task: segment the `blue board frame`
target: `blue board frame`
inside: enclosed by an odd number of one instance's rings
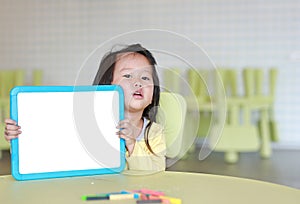
[[[37,179],[58,178],[65,177],[84,176],[119,173],[123,171],[126,163],[125,158],[125,152],[126,152],[124,139],[120,139],[120,165],[116,168],[85,169],[79,170],[58,171],[52,172],[32,173],[24,174],[20,173],[19,168],[19,147],[18,138],[11,140],[11,168],[12,176],[17,180],[33,180]],[[11,100],[10,101],[10,109],[11,119],[12,119],[18,122],[18,94],[21,93],[50,92],[81,92],[104,91],[117,91],[119,95],[119,120],[124,120],[124,95],[123,90],[120,86],[116,85],[100,85],[98,86],[19,86],[12,89],[10,93]]]

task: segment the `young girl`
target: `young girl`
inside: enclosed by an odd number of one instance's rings
[[[98,71],[92,85],[116,84],[121,86],[124,90],[125,104],[125,119],[119,122],[117,135],[125,140],[126,150],[127,169],[132,170],[154,170],[156,171],[165,170],[165,162],[166,146],[162,128],[159,124],[155,123],[155,119],[160,95],[159,79],[155,68],[156,62],[154,58],[150,52],[139,44],[133,44],[118,51],[110,52],[105,55],[101,61]],[[5,137],[8,141],[17,137],[21,133],[20,128],[12,119],[6,119]]]

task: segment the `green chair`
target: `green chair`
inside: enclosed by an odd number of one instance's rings
[[[197,136],[202,137],[206,137],[209,131],[212,118],[212,113],[213,109],[211,93],[209,93],[208,88],[208,84],[210,81],[210,77],[211,71],[204,69],[194,69],[192,68],[187,70],[187,77],[190,88],[190,94],[185,97],[187,102],[188,112],[188,117],[194,117],[193,114],[194,110],[199,112],[199,121],[195,125],[197,129],[198,127]]]
[[[164,127],[164,133],[166,140],[167,149],[166,154],[167,158],[175,158],[181,155],[182,151],[184,151],[184,147],[182,146],[184,143],[184,137],[183,133],[185,124],[186,110],[186,102],[184,98],[180,95],[176,93],[165,92],[161,92],[160,99],[160,104],[157,115],[157,122]]]
[[[219,77],[223,84],[223,86],[216,86],[217,89],[222,89],[225,93],[225,98],[219,97],[216,93],[216,109],[221,108],[217,106],[225,106],[226,114],[225,123],[223,124],[220,122],[215,124],[210,134],[210,139],[209,143],[211,150],[216,151],[225,152],[225,161],[229,163],[234,163],[238,161],[239,156],[239,152],[248,152],[257,151],[259,147],[258,128],[251,123],[251,110],[248,102],[246,98],[238,94],[237,87],[237,71],[234,69],[218,69],[215,74]],[[221,90],[216,90],[216,92],[221,92]]]
[[[262,158],[269,158],[271,154],[271,148],[270,144],[273,140],[274,142],[278,141],[278,135],[277,124],[275,120],[274,113],[274,108],[275,94],[276,84],[278,72],[276,68],[271,68],[269,71],[269,93],[263,93],[263,84],[264,74],[262,69],[254,68],[245,68],[243,71],[243,75],[245,83],[245,97],[247,98],[248,104],[252,112],[260,112],[260,117],[258,123],[259,133],[261,140],[261,150],[260,150]]]

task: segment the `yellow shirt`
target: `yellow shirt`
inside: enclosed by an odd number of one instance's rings
[[[166,146],[165,139],[163,134],[163,130],[162,126],[156,123],[153,123],[151,127],[149,132],[148,139],[150,146],[155,154],[151,153],[147,147],[145,142],[144,137],[143,137],[136,141],[133,152],[129,157],[128,153],[126,153],[127,167],[128,170],[149,170],[160,171],[165,170],[166,166]],[[144,125],[146,122],[146,120],[144,120]],[[143,129],[144,134],[146,134],[144,131]]]

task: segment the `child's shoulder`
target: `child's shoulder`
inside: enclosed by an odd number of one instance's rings
[[[152,125],[153,128],[158,130],[162,130],[163,128],[164,127],[160,124],[156,122],[153,122]]]
[[[149,134],[150,138],[152,136],[157,136],[158,134],[162,134],[163,130],[163,126],[162,125],[155,122],[153,122],[150,129],[150,133],[149,131],[150,135]]]

